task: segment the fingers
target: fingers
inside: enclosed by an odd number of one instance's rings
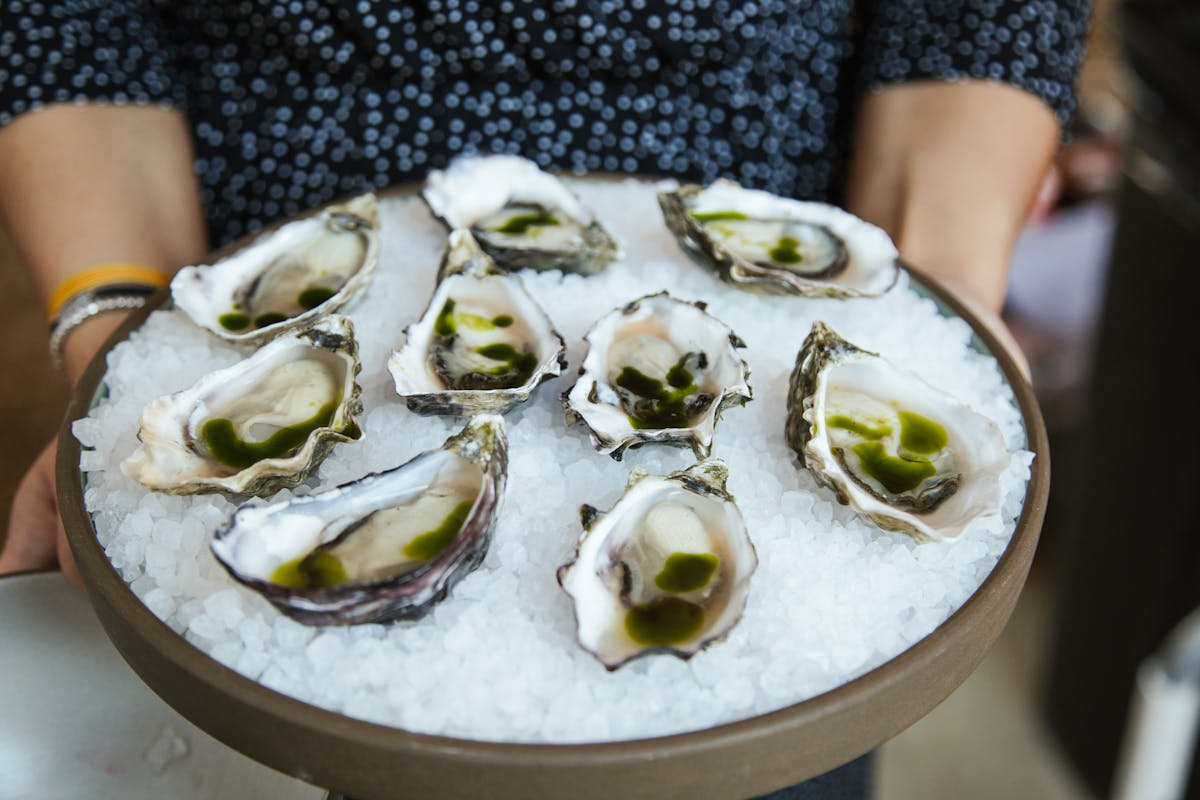
[[[14,497],[7,538],[3,551],[0,555],[0,574],[21,571],[54,568],[57,563],[57,543],[59,524],[53,476],[54,468],[54,441],[36,459],[22,480]]]

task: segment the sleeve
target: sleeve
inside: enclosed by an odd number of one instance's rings
[[[1091,4],[1090,0],[876,0],[864,23],[863,90],[895,83],[923,80],[985,79],[1004,82],[1032,93],[1049,105],[1064,128],[1075,110],[1075,80],[1083,58]]]
[[[93,102],[161,104],[186,110],[186,97],[182,83],[174,78],[173,51],[164,28],[160,10],[153,3],[134,0],[63,0],[59,2],[39,2],[35,0],[0,0],[0,115],[0,126],[6,125],[21,113],[55,102]]]

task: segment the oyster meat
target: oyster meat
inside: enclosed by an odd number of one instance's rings
[[[726,490],[727,467],[715,458],[661,478],[634,469],[625,493],[606,515],[587,505],[581,508],[584,528],[574,561],[558,569],[559,583],[573,600],[579,643],[612,671],[635,657],[663,651],[687,659],[726,636],[742,615],[757,557],[738,507]]]
[[[308,325],[318,317],[335,312],[366,286],[377,262],[379,227],[377,200],[373,194],[363,195],[341,205],[331,206],[316,215],[283,226],[256,239],[253,243],[210,265],[185,267],[171,281],[172,300],[197,324],[230,341],[259,344],[283,332]]]
[[[454,160],[447,169],[430,172],[422,194],[431,209],[450,229],[468,229],[500,267],[510,271],[524,268],[593,274],[620,257],[620,249],[612,237],[557,177],[543,171],[531,161],[512,155],[463,156]]]
[[[217,533],[211,546],[217,559],[235,579],[257,591],[287,615],[311,625],[350,624],[420,617],[447,595],[454,584],[479,565],[487,550],[505,482],[507,459],[503,420],[497,415],[475,417],[440,449],[424,452],[403,465],[326,491],[269,505],[250,503],[238,508],[228,525]]]
[[[356,440],[362,435],[353,417],[363,410],[356,378],[360,368],[352,324],[348,318],[334,315],[320,320],[311,326],[272,341],[241,362],[208,375],[184,391],[157,399],[144,408],[139,421],[139,447],[121,466],[126,475],[153,489],[179,494],[220,491],[229,493],[265,495],[300,483],[321,462],[335,443]]]
[[[543,382],[560,374],[566,366],[565,344],[544,311],[525,290],[517,276],[500,272],[468,231],[452,231],[441,269],[441,280],[423,317],[406,330],[407,340],[403,348],[391,356],[388,363],[398,393],[404,397],[409,408],[419,413],[469,415],[482,412],[503,413],[525,399]]]
[[[752,398],[748,366],[735,351],[745,345],[728,327],[705,311],[705,304],[680,301],[663,292],[636,300],[602,317],[585,337],[590,346],[576,383],[563,398],[569,417],[577,417],[588,425],[595,448],[619,460],[627,447],[655,442],[691,447],[699,459],[709,454],[716,423],[725,407],[744,404]]]
[[[945,541],[956,538],[974,520],[1000,514],[1000,478],[1010,459],[998,427],[988,418],[877,355],[855,347],[818,320],[804,342],[791,378],[785,439],[819,482],[833,489],[839,499],[883,529],[902,531],[919,540]]]
[[[666,223],[685,251],[700,263],[714,270],[722,280],[744,289],[768,293],[842,297],[869,297],[883,294],[895,284],[899,275],[898,252],[886,232],[837,207],[783,198],[762,191],[745,189],[733,181],[719,180],[708,186],[688,185],[658,195]]]

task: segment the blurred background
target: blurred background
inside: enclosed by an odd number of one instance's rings
[[[1196,496],[1195,403],[1185,391],[1200,363],[1192,320],[1200,239],[1200,10],[1193,1],[1121,3],[1098,0],[1075,125],[1022,236],[1015,256],[1005,317],[1028,356],[1051,439],[1054,478],[1040,549],[1020,604],[1003,636],[981,668],[934,712],[883,748],[877,776],[878,798],[1079,798],[1113,796],[1136,668],[1200,599],[1200,523],[1185,502]],[[10,377],[0,389],[0,409],[8,424],[6,455],[0,463],[0,519],[7,520],[12,494],[27,466],[59,427],[66,391],[48,364],[44,339],[28,335],[44,324],[43,310],[6,237],[0,230],[0,370]]]

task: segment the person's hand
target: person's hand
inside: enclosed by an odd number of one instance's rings
[[[1013,359],[1026,382],[1031,382],[1031,369],[1025,353],[999,314],[995,306],[986,304],[964,283],[951,276],[932,273],[922,273],[928,277],[936,281],[947,290],[978,319],[984,328],[995,337],[1001,346]]]
[[[61,568],[66,578],[78,588],[82,585],[69,548],[59,514],[55,485],[55,453],[58,439],[53,439],[41,453],[23,478],[14,497],[5,546],[0,555],[0,574],[41,569]]]
[[[68,580],[78,588],[83,587],[67,543],[58,508],[55,473],[57,438],[45,447],[24,476],[14,496],[7,537],[0,555],[0,574],[32,570],[60,568]],[[68,337],[64,351],[64,368],[72,385],[76,382],[93,356],[127,315],[123,313],[108,313],[91,319],[81,325]]]

